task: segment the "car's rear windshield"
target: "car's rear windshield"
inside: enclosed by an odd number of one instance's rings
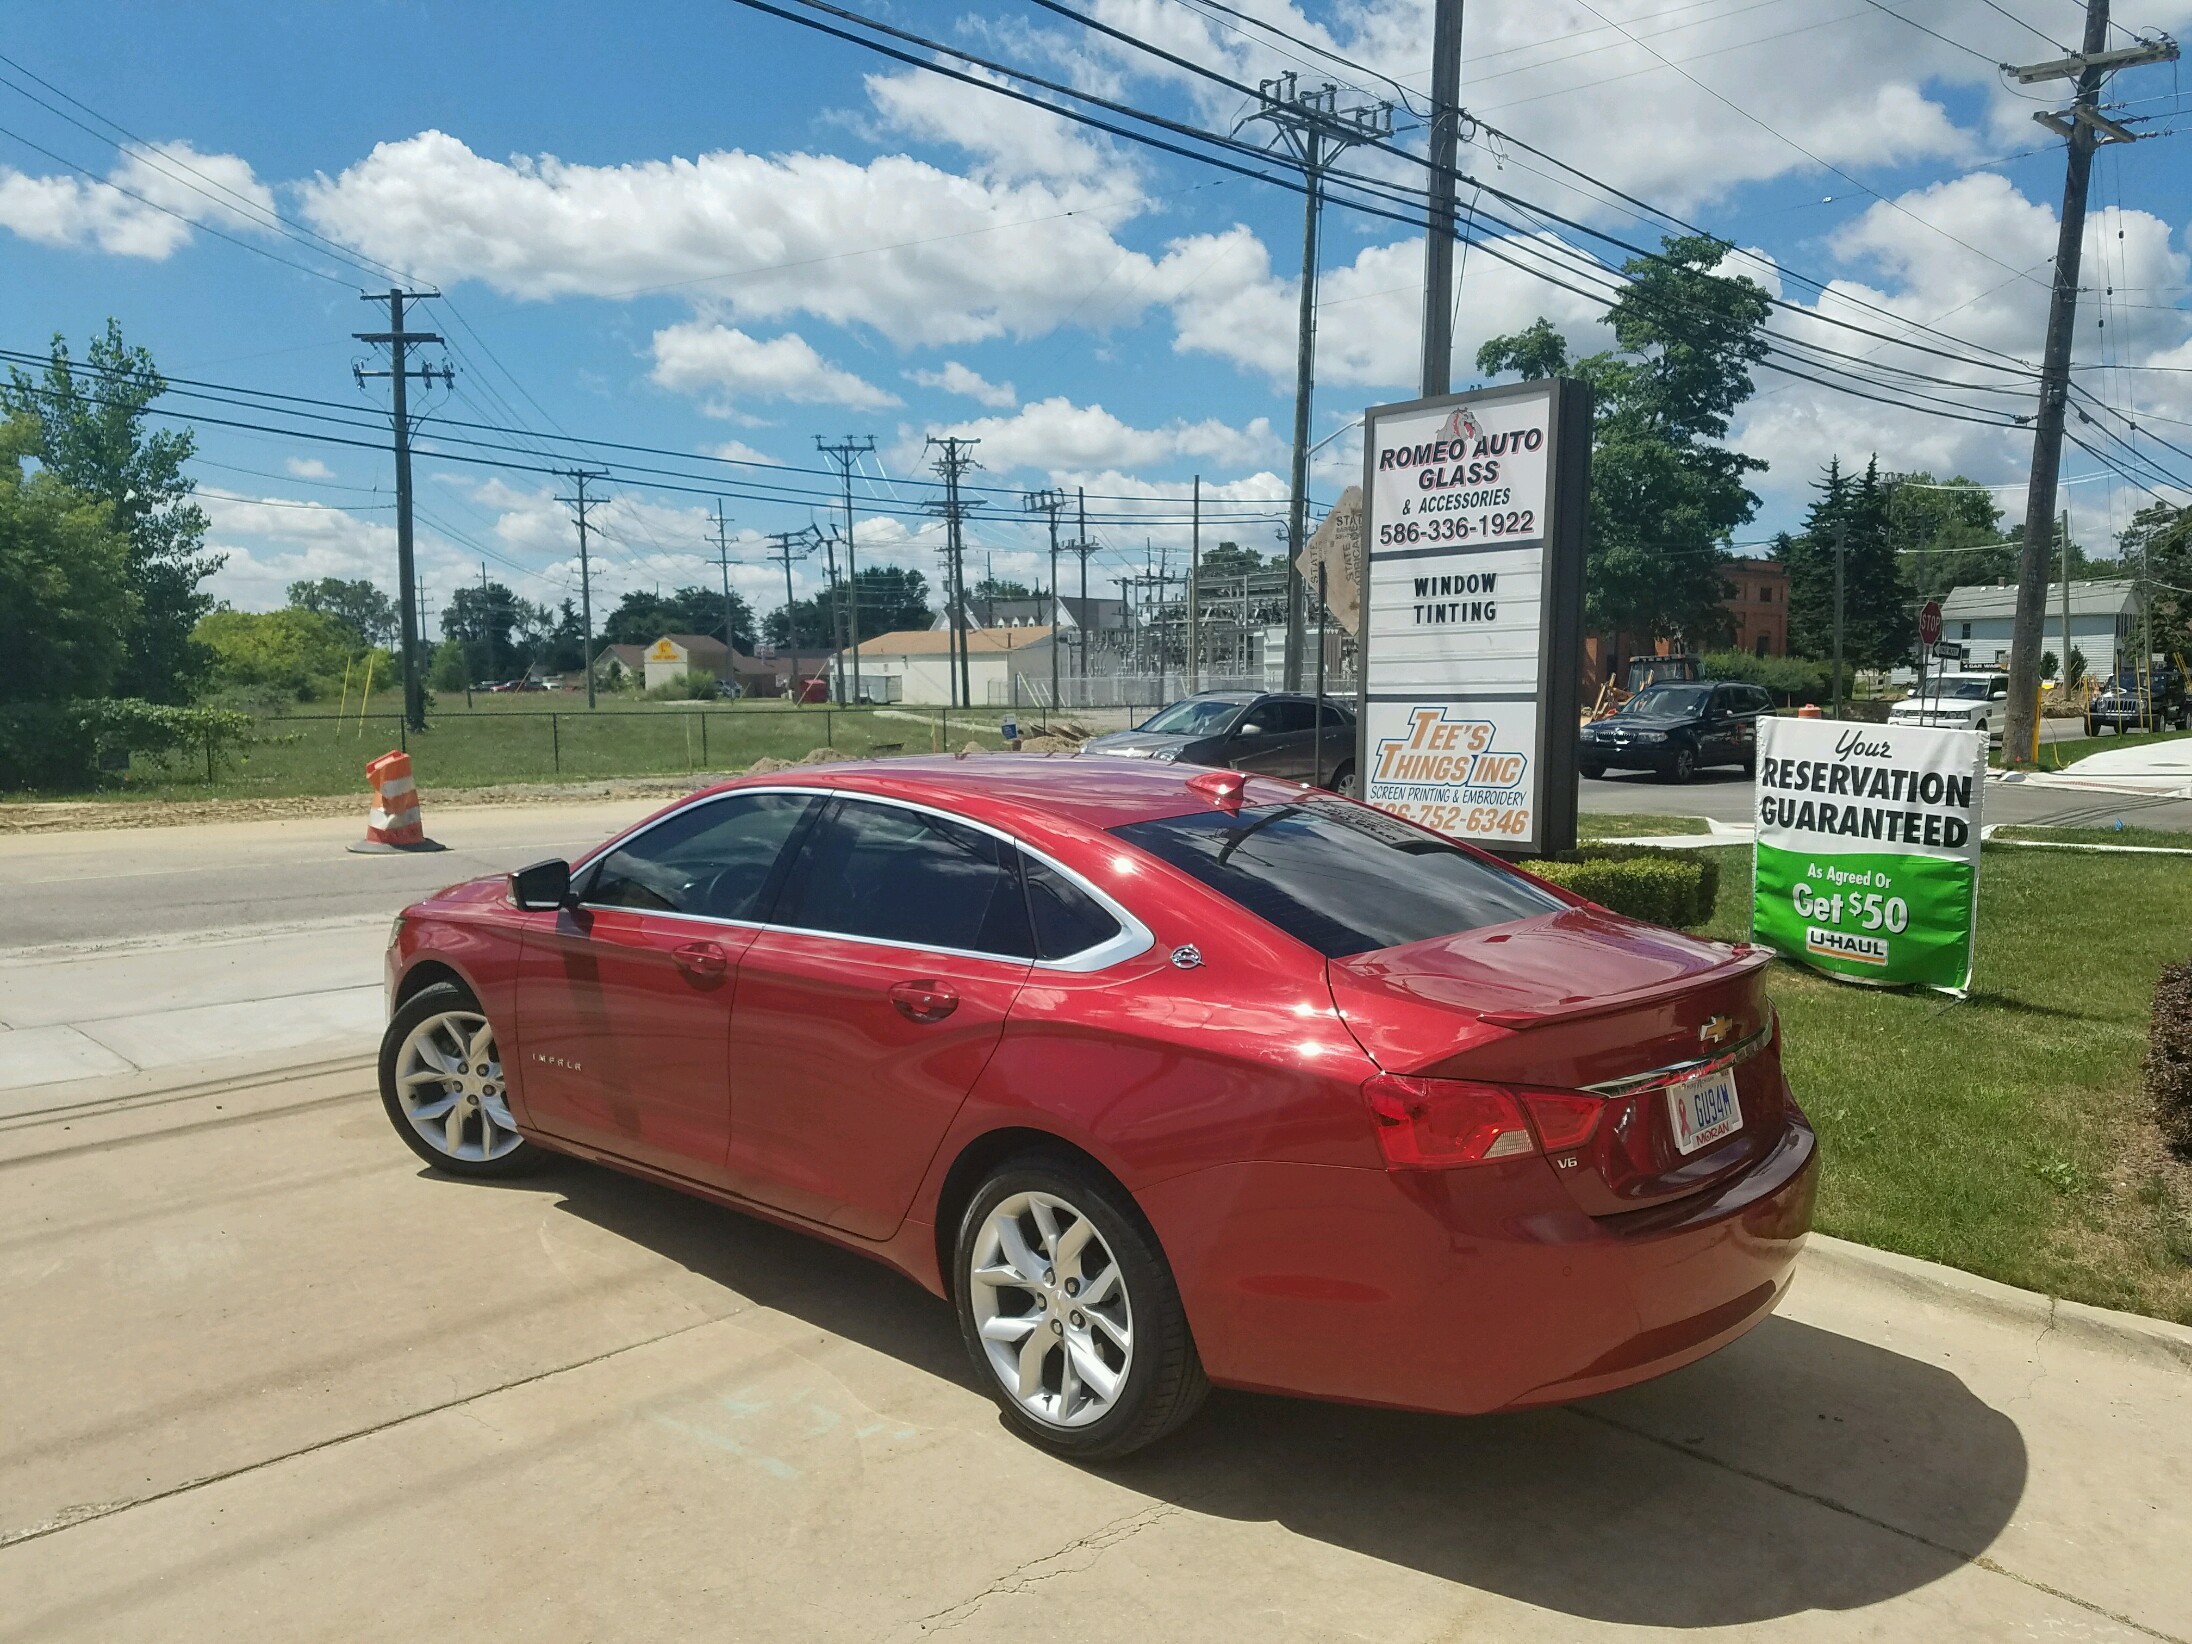
[[[1337,958],[1548,913],[1565,905],[1519,875],[1410,825],[1360,806],[1315,800],[1298,804],[1200,812],[1117,826],[1113,834],[1180,869],[1327,957]]]

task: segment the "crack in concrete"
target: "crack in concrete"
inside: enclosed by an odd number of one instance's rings
[[[958,1627],[968,1621],[993,1599],[1020,1595],[1049,1580],[1087,1570],[1103,1553],[1182,1510],[1179,1506],[1169,1503],[1157,1503],[1111,1522],[1047,1554],[1025,1562],[994,1580],[978,1593],[908,1623],[891,1635],[895,1639],[919,1638]]]

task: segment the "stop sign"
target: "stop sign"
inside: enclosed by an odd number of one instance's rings
[[[1922,643],[1930,648],[1939,641],[1942,629],[1942,618],[1941,607],[1937,601],[1929,599],[1923,604],[1919,618],[1919,633]]]

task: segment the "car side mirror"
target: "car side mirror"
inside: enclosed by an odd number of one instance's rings
[[[2002,701],[2006,701],[2008,696],[2006,689],[2002,690],[1997,690],[1991,693],[1990,700]]]
[[[570,866],[563,859],[548,859],[511,872],[508,877],[510,899],[518,909],[526,911],[552,911],[572,905]]]

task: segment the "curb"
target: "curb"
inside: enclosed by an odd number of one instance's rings
[[[2192,1327],[2044,1295],[1943,1265],[1817,1233],[1810,1234],[1799,1262],[1883,1283],[1913,1298],[2018,1326],[2057,1334],[2092,1350],[2181,1373],[2192,1373]]]

